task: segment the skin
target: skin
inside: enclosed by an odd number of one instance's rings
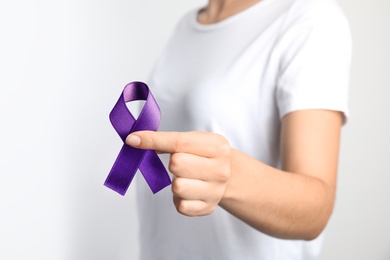
[[[142,149],[148,149],[170,154],[169,171],[175,176],[172,183],[173,201],[178,212],[187,216],[201,216],[210,214],[219,206],[261,232],[278,238],[311,240],[318,236],[327,224],[334,206],[342,114],[336,111],[324,110],[302,110],[289,113],[282,120],[281,142],[282,156],[282,170],[273,168],[231,147],[227,139],[220,135],[208,132],[161,132],[143,131],[130,134],[125,141],[128,145]],[[210,1],[208,6],[199,14],[199,21],[206,23],[219,21],[246,8],[257,1]]]
[[[332,212],[335,198],[337,167],[340,132],[342,121],[341,113],[327,110],[303,110],[290,113],[283,118],[282,129],[282,136],[283,166],[282,170],[271,167],[231,147],[226,139],[220,135],[208,132],[155,132],[149,131],[135,132],[128,136],[126,143],[131,146],[143,149],[149,149],[171,154],[169,166],[169,170],[175,177],[172,183],[173,200],[178,212],[188,216],[201,216],[211,214],[218,205],[261,232],[278,238],[311,240],[319,235],[327,223]]]
[[[255,4],[261,1],[258,0],[209,0],[208,5],[203,9],[199,12],[198,19],[199,22],[205,24],[212,24],[223,20],[246,9]]]

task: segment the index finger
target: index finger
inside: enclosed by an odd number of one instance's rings
[[[224,151],[228,143],[225,138],[217,134],[206,132],[164,132],[142,131],[132,133],[127,137],[126,142],[130,146],[141,149],[154,150],[164,153],[176,153],[180,152],[185,153],[189,153],[205,157],[213,157]]]

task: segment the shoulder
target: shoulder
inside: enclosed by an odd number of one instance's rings
[[[331,43],[351,46],[351,35],[349,23],[343,10],[337,1],[338,0],[294,0],[290,7],[286,12],[279,31],[279,40],[282,42],[296,43],[298,42],[303,43],[309,41],[314,41],[318,43],[318,46],[323,46]]]
[[[297,23],[325,24],[329,26],[332,26],[336,24],[340,26],[348,26],[348,22],[345,14],[343,10],[337,0],[294,0],[287,13],[286,18],[287,24],[291,26]]]
[[[320,108],[341,111],[348,113],[347,106],[350,64],[352,52],[352,41],[348,21],[342,9],[335,0],[294,0],[284,19],[274,51],[279,61],[278,90],[278,99],[281,115],[294,110]]]
[[[291,4],[290,11],[294,11],[298,14],[313,13],[322,14],[326,13],[341,14],[343,13],[342,9],[338,1],[336,0],[293,0],[293,3]]]

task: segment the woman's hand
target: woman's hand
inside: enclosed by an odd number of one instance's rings
[[[231,148],[226,138],[220,135],[208,132],[163,132],[141,131],[130,134],[126,140],[127,144],[136,148],[152,150],[162,153],[170,153],[169,170],[174,176],[172,183],[173,200],[178,212],[184,215],[191,216],[199,216],[211,214],[214,211],[224,195],[231,172]]]

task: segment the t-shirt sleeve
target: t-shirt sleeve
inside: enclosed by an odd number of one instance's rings
[[[348,118],[348,93],[351,55],[351,36],[348,23],[339,6],[332,2],[334,4],[321,4],[304,11],[301,15],[289,17],[285,27],[282,31],[277,46],[280,57],[279,72],[277,82],[276,100],[281,118],[290,112],[307,109],[326,109],[340,111],[344,113],[344,119]]]

